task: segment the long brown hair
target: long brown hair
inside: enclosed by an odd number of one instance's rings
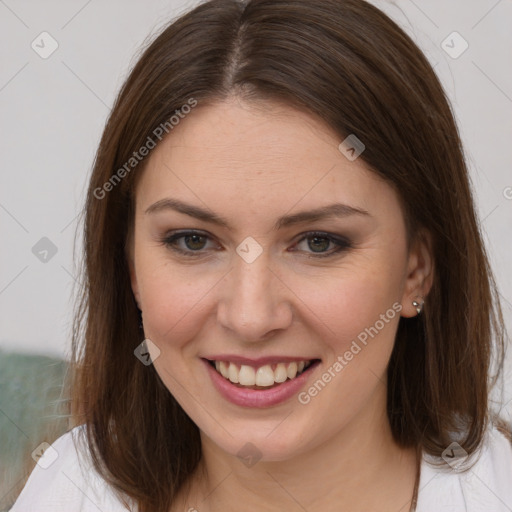
[[[471,454],[479,447],[487,421],[493,338],[500,362],[505,339],[502,315],[476,215],[461,143],[448,100],[429,62],[411,39],[383,13],[363,0],[212,0],[201,4],[166,27],[143,52],[116,99],[97,152],[84,211],[84,258],[83,291],[76,315],[73,344],[74,383],[73,392],[78,424],[87,424],[87,438],[96,468],[113,487],[134,499],[142,511],[166,512],[184,484],[195,469],[201,456],[199,431],[165,387],[152,365],[144,366],[133,354],[143,338],[137,306],[131,290],[125,244],[133,224],[135,183],[146,162],[127,168],[126,163],[173,114],[193,99],[201,106],[236,94],[245,100],[276,100],[316,116],[338,133],[341,140],[353,133],[367,146],[361,157],[371,169],[395,187],[403,205],[409,242],[424,229],[432,235],[435,270],[433,285],[421,315],[412,319],[401,318],[388,371],[388,414],[394,438],[402,446],[415,446],[438,457],[451,441],[450,432],[459,432],[458,442]]]

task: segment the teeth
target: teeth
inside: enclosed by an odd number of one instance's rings
[[[229,370],[228,372],[229,365],[227,364],[223,361],[221,361],[219,365],[220,367],[220,369],[218,371],[220,370],[221,375],[227,379],[229,378]]]
[[[279,363],[275,365],[273,370],[272,365],[266,365],[256,368],[246,365],[239,366],[233,363],[222,361],[215,361],[215,368],[223,377],[236,384],[237,383],[244,386],[251,386],[270,387],[277,383],[282,383],[289,379],[293,379],[299,374],[303,372],[312,363],[309,361],[302,361],[287,363]]]
[[[229,369],[228,371],[229,365],[227,364],[223,361],[221,361],[219,365],[220,368],[216,371],[220,371],[220,374],[227,379],[229,378]],[[217,365],[214,366],[217,367]]]
[[[297,373],[298,367],[296,362],[293,362],[288,365],[287,374],[288,378],[291,379],[295,378]]]
[[[271,386],[274,384],[275,380],[274,372],[270,366],[271,365],[266,365],[257,369],[255,383],[259,386]]]
[[[230,364],[228,368],[228,376],[229,380],[233,383],[238,383],[239,381],[239,372],[238,368],[234,365]]]
[[[286,382],[287,378],[287,370],[285,364],[281,363],[278,363],[274,372],[274,381],[278,383]]]
[[[238,378],[238,382],[243,385],[247,386],[251,386],[255,385],[256,380],[255,369],[250,366],[242,365],[239,372]],[[231,368],[235,367],[236,372],[236,366],[230,363],[230,376],[231,374]]]

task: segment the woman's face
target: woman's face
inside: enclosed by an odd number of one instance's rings
[[[424,249],[408,253],[403,215],[394,189],[369,170],[360,158],[350,161],[338,147],[342,140],[316,119],[288,107],[268,103],[257,105],[234,100],[196,108],[154,149],[137,186],[134,235],[129,244],[132,287],[143,314],[145,334],[158,349],[153,348],[154,366],[163,382],[206,437],[231,455],[254,449],[266,460],[285,460],[310,450],[345,432],[367,430],[369,424],[385,421],[386,371],[400,317],[417,314],[411,302],[426,291],[420,287],[428,270]]]

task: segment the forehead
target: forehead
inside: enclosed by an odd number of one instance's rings
[[[362,159],[349,160],[337,149],[342,139],[323,122],[310,115],[281,104],[271,103],[246,104],[235,99],[210,105],[196,107],[153,151],[137,187],[137,202],[141,207],[167,196],[187,198],[191,202],[220,206],[228,214],[238,215],[240,210],[278,215],[299,205],[303,207],[314,207],[331,202],[340,201],[367,209],[372,205],[388,209],[397,199],[392,188],[366,166]]]

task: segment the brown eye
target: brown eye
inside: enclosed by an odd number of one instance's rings
[[[317,258],[333,256],[338,253],[342,252],[352,247],[351,242],[347,239],[325,233],[307,233],[296,245],[297,249],[293,249],[293,251],[298,250],[307,254],[311,257]],[[302,243],[302,248],[300,247]]]
[[[314,236],[316,237],[308,237],[308,247],[314,252],[323,252],[327,250],[332,242],[331,240],[325,237],[320,237]]]
[[[194,234],[194,235],[183,236],[184,242],[185,244],[188,249],[195,250],[199,250],[203,249],[206,244],[206,237],[205,237],[201,235]]]
[[[212,240],[208,235],[201,233],[187,231],[189,232],[183,232],[175,233],[165,237],[161,241],[163,245],[174,251],[184,255],[192,257],[205,255],[207,251],[213,247],[208,247],[208,242]]]

